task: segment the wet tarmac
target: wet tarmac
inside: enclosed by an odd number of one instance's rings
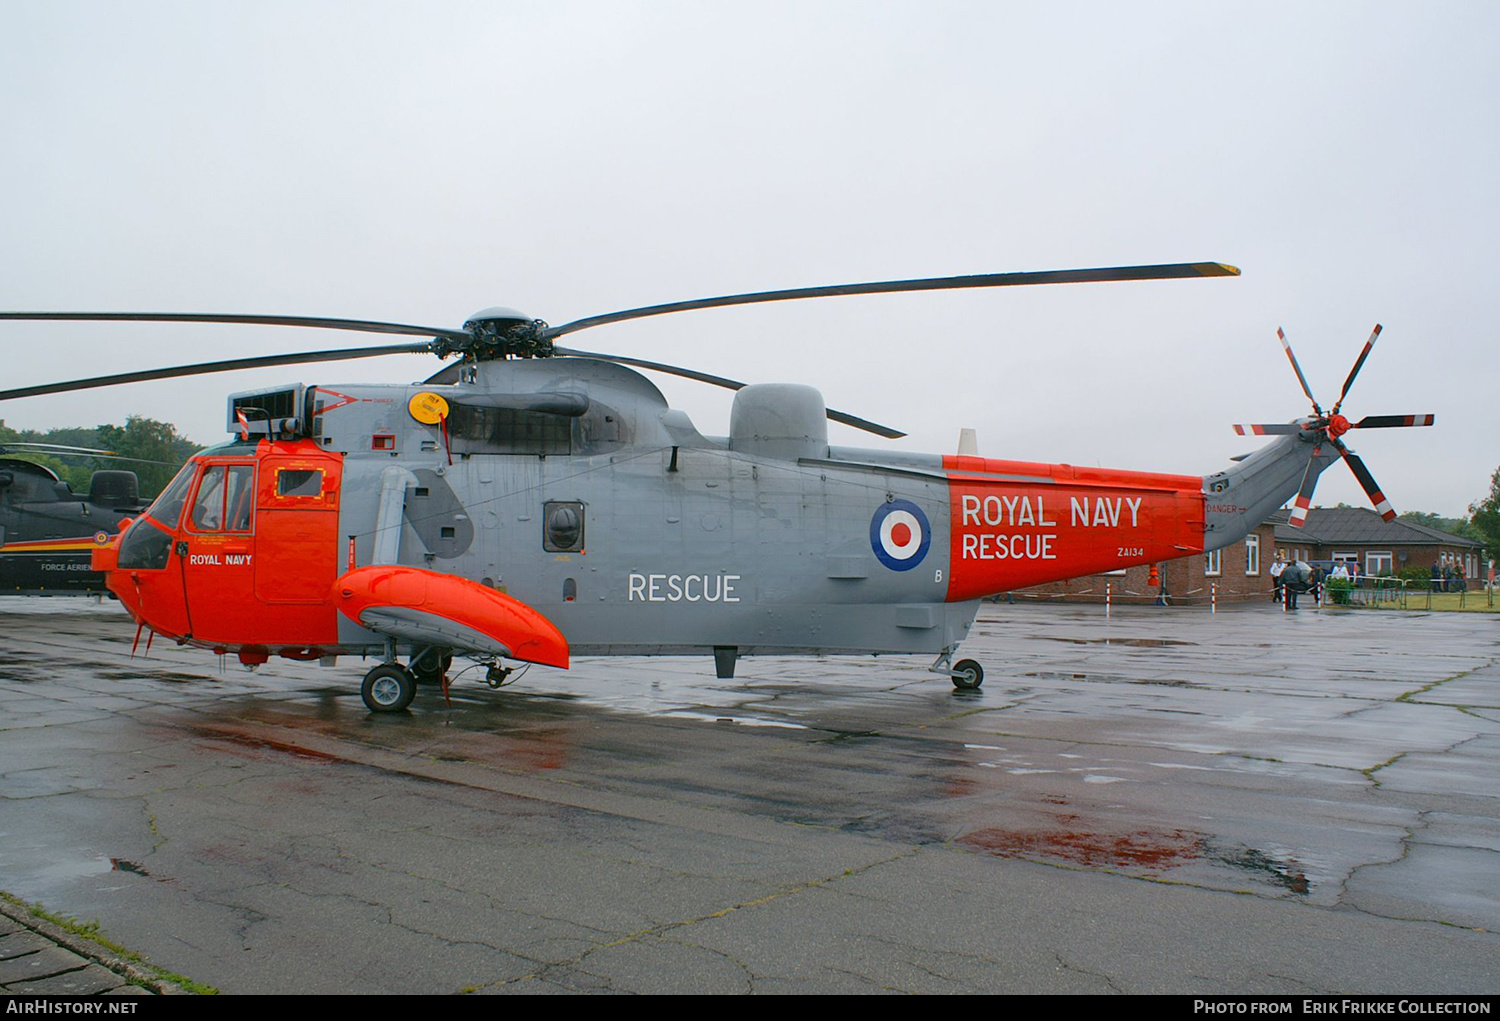
[[[229,992],[907,992],[1496,993],[1500,978],[1500,616],[1318,611],[1168,609],[1022,605],[987,607],[963,653],[986,665],[984,689],[961,693],[908,657],[746,660],[732,682],[714,679],[711,659],[578,660],[568,673],[536,668],[498,692],[462,675],[451,698],[424,688],[409,715],[371,716],[357,694],[363,666],[273,663],[255,672],[158,641],[147,657],[130,658],[133,625],[110,603],[0,598],[0,890],[85,920],[158,966]]]

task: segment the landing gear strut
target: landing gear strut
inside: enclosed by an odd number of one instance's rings
[[[929,669],[933,672],[950,677],[956,689],[966,691],[979,689],[983,682],[984,676],[983,666],[973,659],[964,659],[948,667],[956,647],[950,647],[943,651]]]
[[[411,672],[399,664],[392,662],[375,666],[365,675],[361,688],[362,699],[371,712],[390,713],[405,711],[416,694],[416,682]]]
[[[417,683],[423,685],[440,684],[450,668],[453,660],[451,651],[429,647],[408,661],[408,667]]]

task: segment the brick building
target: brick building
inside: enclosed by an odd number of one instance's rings
[[[1210,553],[1201,553],[1162,562],[1157,565],[1158,581],[1165,580],[1165,590],[1174,604],[1207,603],[1215,594],[1220,602],[1269,599],[1272,586],[1268,572],[1275,552],[1274,521],[1266,521],[1241,541]],[[1107,586],[1112,600],[1128,603],[1152,603],[1158,598],[1161,587],[1150,580],[1151,567],[1144,565],[1106,574],[1086,576],[1017,590],[1015,597],[1019,599],[1062,599],[1072,601],[1103,601]]]
[[[1482,543],[1400,519],[1387,522],[1371,509],[1341,507],[1309,510],[1306,527],[1298,530],[1287,525],[1285,512],[1276,515],[1275,542],[1292,559],[1323,563],[1345,562],[1362,575],[1396,574],[1404,568],[1417,567],[1430,572],[1431,566],[1461,568],[1470,581],[1482,580],[1487,569]]]
[[[1360,575],[1393,574],[1406,567],[1461,566],[1472,584],[1483,580],[1488,566],[1479,542],[1400,520],[1385,522],[1375,511],[1356,508],[1311,509],[1304,529],[1290,527],[1286,510],[1278,511],[1241,541],[1209,554],[1196,554],[1156,564],[1157,574],[1173,604],[1203,604],[1216,595],[1220,603],[1269,598],[1272,588],[1269,569],[1280,549],[1288,559],[1317,563],[1328,569],[1336,560],[1356,565]],[[1106,574],[1087,576],[1016,590],[1015,599],[1103,601],[1107,587],[1111,599],[1125,603],[1154,603],[1162,587],[1151,582],[1149,565]]]

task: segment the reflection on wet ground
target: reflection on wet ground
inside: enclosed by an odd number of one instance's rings
[[[566,813],[605,813],[639,826],[683,825],[699,833],[769,825],[876,841],[900,854],[922,847],[972,860],[1058,865],[1057,876],[1097,873],[1475,929],[1500,927],[1500,904],[1492,879],[1500,862],[1500,658],[1493,621],[1460,617],[1317,613],[1127,608],[1108,621],[1088,607],[986,607],[963,653],[986,664],[984,689],[958,693],[911,659],[746,659],[734,680],[715,679],[711,659],[577,660],[571,672],[532,670],[520,684],[496,690],[462,677],[448,695],[427,687],[408,715],[371,716],[358,698],[359,663],[329,668],[278,662],[248,674],[205,653],[157,645],[149,658],[128,658],[132,628],[109,606],[45,613],[46,629],[26,627],[41,611],[0,599],[9,648],[0,668],[0,760],[10,816],[35,824],[24,839],[0,843],[5,882],[29,898],[108,905],[120,883],[193,884],[174,854],[298,887],[274,831],[309,813],[294,859],[409,797],[386,784],[423,784],[430,793],[388,826],[438,827],[439,804],[480,794]],[[222,790],[240,815],[193,802],[207,790]],[[111,842],[100,814],[133,836]],[[188,813],[197,830],[161,822]]]

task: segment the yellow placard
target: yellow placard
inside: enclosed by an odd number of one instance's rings
[[[417,422],[428,425],[435,425],[448,416],[449,406],[444,397],[436,393],[424,391],[416,394],[411,398],[408,404],[409,413]]]

